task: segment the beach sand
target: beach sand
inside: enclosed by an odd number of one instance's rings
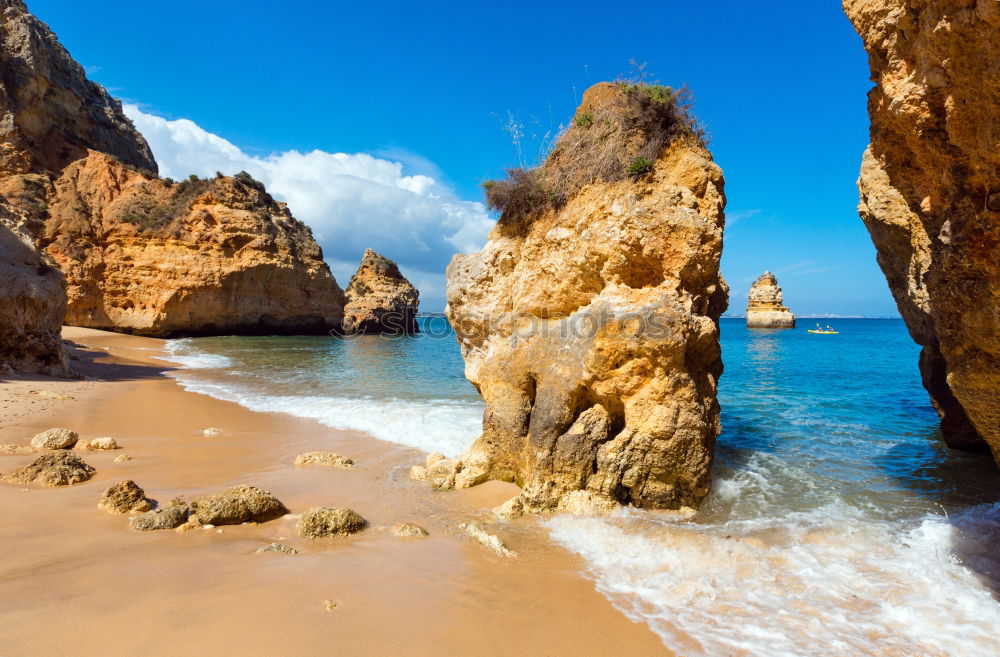
[[[98,471],[90,481],[65,488],[37,488],[0,482],[0,644],[2,657],[239,655],[296,656],[324,655],[641,656],[671,654],[645,624],[630,621],[593,587],[579,558],[549,541],[537,519],[495,522],[488,510],[517,492],[513,485],[494,482],[464,491],[437,492],[408,478],[408,467],[425,459],[419,451],[283,414],[251,412],[237,405],[187,391],[163,373],[170,365],[158,359],[163,341],[67,327],[63,336],[87,347],[75,349],[77,370],[94,380],[70,381],[40,377],[0,378],[0,443],[26,444],[35,433],[54,427],[73,428],[85,439],[111,435],[122,448],[111,452],[77,452]],[[313,506],[349,506],[369,520],[369,528],[353,537],[309,541],[296,537],[294,516],[265,523],[188,531],[132,532],[125,517],[106,513],[95,506],[104,489],[122,479],[133,479],[160,503],[179,495],[187,499],[244,482],[273,492],[295,515]],[[510,559],[499,558],[463,535],[458,524],[479,519],[520,556]],[[327,449],[353,458],[358,465],[349,470],[292,464],[298,453]],[[398,522],[417,522],[431,532],[426,539],[397,539],[390,529]],[[33,456],[0,456],[0,473],[7,474],[32,460]],[[255,553],[255,549],[277,540],[297,548],[300,554]],[[201,435],[207,426],[222,429],[216,438]],[[43,390],[72,398],[56,399],[36,393]],[[122,453],[133,460],[113,462]]]

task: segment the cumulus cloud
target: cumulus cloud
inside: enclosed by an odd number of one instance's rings
[[[402,162],[362,153],[299,152],[295,150],[258,157],[243,152],[239,147],[186,119],[170,120],[145,112],[135,104],[125,104],[125,112],[148,141],[164,177],[183,179],[194,173],[206,178],[218,171],[231,175],[243,169],[264,183],[275,198],[288,203],[293,214],[311,227],[341,285],[345,286],[365,249],[369,247],[398,262],[405,275],[421,290],[421,308],[427,311],[441,310],[444,305],[444,270],[454,253],[480,250],[493,223],[482,203],[460,200],[454,191],[434,177],[405,171]]]

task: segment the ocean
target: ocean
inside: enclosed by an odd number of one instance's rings
[[[542,520],[554,541],[581,555],[594,585],[628,616],[647,623],[668,645],[687,655],[849,655],[993,657],[1000,653],[1000,551],[1000,479],[989,456],[952,452],[940,440],[936,415],[918,378],[918,350],[900,319],[827,319],[840,335],[809,335],[810,319],[794,330],[748,330],[741,319],[722,319],[721,335],[725,373],[720,380],[723,431],[719,438],[711,492],[692,522],[677,522],[652,512],[626,508],[607,517],[552,516]],[[285,412],[428,451],[457,455],[477,438],[484,404],[465,378],[457,344],[444,317],[422,317],[420,335],[388,339],[377,337],[218,337],[168,341],[169,357],[183,366],[171,373],[187,389],[238,403],[253,410]]]

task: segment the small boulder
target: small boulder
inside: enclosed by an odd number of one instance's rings
[[[201,524],[224,525],[239,524],[249,521],[261,522],[271,520],[286,514],[288,510],[278,499],[269,492],[253,486],[241,485],[226,489],[217,494],[196,497],[191,503],[192,514]]]
[[[302,514],[297,524],[298,535],[304,538],[319,538],[329,536],[343,536],[359,532],[367,525],[367,521],[361,516],[349,508],[331,508],[317,507],[308,510]]]
[[[34,483],[49,486],[69,485],[89,480],[96,471],[93,467],[84,462],[79,456],[71,452],[63,451],[42,454],[26,466],[6,476],[5,480],[15,483],[25,484]]]
[[[68,449],[73,447],[76,443],[79,437],[77,433],[71,430],[62,428],[53,428],[34,436],[31,440],[31,446],[37,450],[41,450],[45,449],[49,450]]]
[[[427,468],[419,465],[415,465],[410,468],[409,473],[409,477],[414,480],[422,481],[427,479]]]
[[[10,444],[0,444],[0,455],[26,455],[34,453],[35,450],[29,446]]]
[[[131,456],[127,454],[122,454],[115,457],[114,462],[118,463],[119,462],[124,462],[132,460],[132,456]]]
[[[412,523],[401,523],[394,526],[393,531],[394,535],[401,538],[420,537],[425,537],[429,535],[428,531],[419,525]]]
[[[273,542],[256,550],[256,553],[276,552],[280,553],[293,555],[298,553],[297,550],[289,546],[279,542]]]
[[[115,450],[120,448],[114,438],[108,437],[95,438],[97,439],[90,440],[87,448],[91,450]]]
[[[319,465],[337,467],[345,469],[349,469],[354,465],[354,461],[347,457],[331,452],[315,451],[298,455],[295,461],[295,465]]]
[[[442,454],[438,452],[431,452],[426,458],[425,462],[425,466],[429,468],[430,467],[439,461],[444,460],[446,457]]]
[[[216,437],[222,434],[220,429],[214,427],[210,427],[203,430],[203,436],[208,437]]]
[[[447,490],[455,487],[456,477],[462,468],[462,461],[455,459],[448,459],[444,458],[435,462],[426,469],[426,478],[433,489],[442,490]]]
[[[147,499],[142,488],[131,480],[124,480],[107,489],[98,503],[98,507],[109,512],[122,514],[133,512],[148,512],[152,507],[151,501]]]
[[[129,519],[131,529],[137,531],[149,531],[171,529],[181,526],[186,522],[189,510],[187,503],[176,497],[165,507],[134,516]]]

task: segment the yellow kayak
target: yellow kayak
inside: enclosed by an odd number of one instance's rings
[[[839,332],[838,331],[834,331],[812,330],[808,330],[808,333],[819,334],[839,334]]]

